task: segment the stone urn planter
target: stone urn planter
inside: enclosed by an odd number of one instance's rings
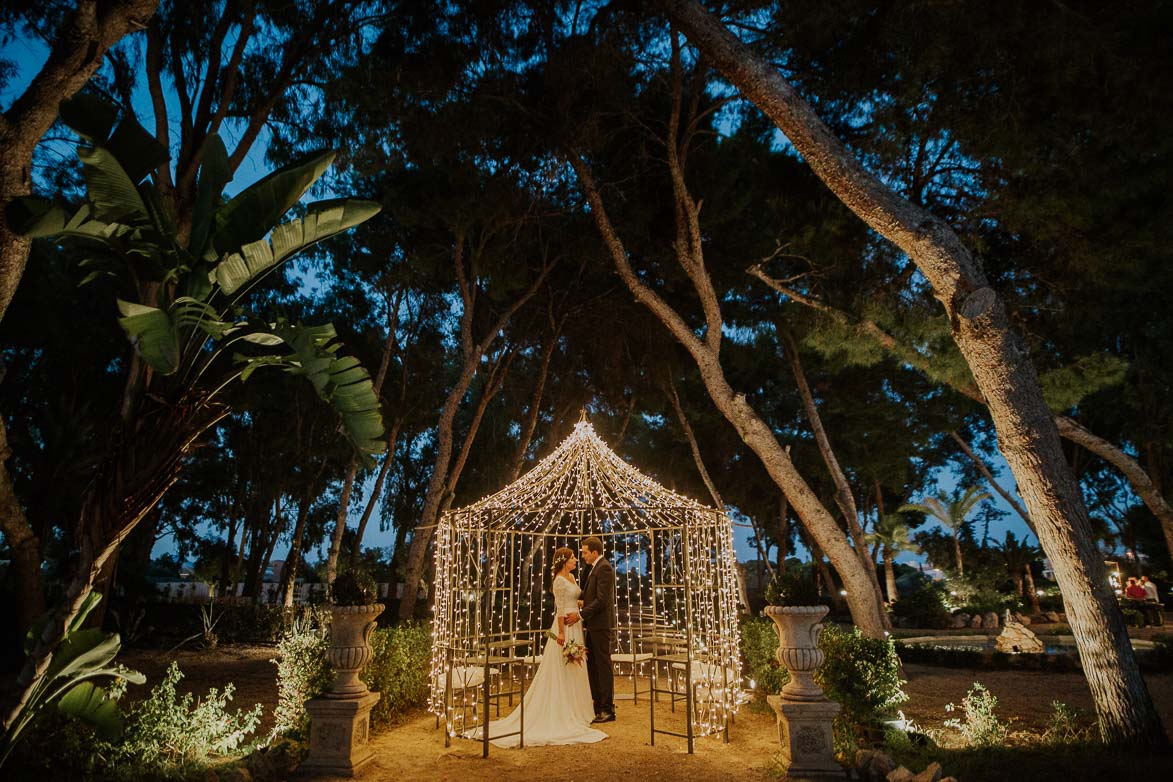
[[[376,626],[376,619],[386,608],[381,604],[368,605],[334,606],[332,612],[328,658],[335,671],[335,679],[326,697],[337,699],[353,698],[365,695],[370,691],[367,685],[359,678],[363,669],[371,661],[373,654],[369,641]]]
[[[312,699],[305,704],[310,717],[310,755],[299,768],[300,773],[352,777],[374,760],[374,755],[369,743],[369,718],[371,709],[379,701],[380,693],[371,691],[359,676],[374,656],[369,641],[376,627],[376,620],[386,607],[374,602],[378,589],[369,577],[353,572],[339,574],[333,586],[335,604],[331,610],[330,643],[326,655],[335,671],[335,680],[324,697]]]
[[[826,700],[822,690],[813,680],[813,672],[824,662],[824,655],[818,645],[818,639],[822,629],[821,619],[829,612],[828,606],[767,606],[763,613],[774,622],[779,639],[779,646],[776,653],[778,661],[786,668],[790,675],[790,680],[784,687],[781,694],[786,701],[817,702]]]
[[[790,680],[783,688],[780,695],[771,695],[766,699],[776,714],[783,769],[791,777],[818,780],[845,779],[845,772],[834,759],[832,722],[840,710],[839,704],[827,699],[813,678],[813,672],[823,663],[824,655],[817,643],[822,629],[821,621],[830,610],[826,605],[813,606],[767,606],[763,614],[774,621],[779,639],[777,658],[790,674]]]

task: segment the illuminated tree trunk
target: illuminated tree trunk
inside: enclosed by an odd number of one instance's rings
[[[902,198],[864,168],[771,63],[756,54],[694,0],[656,0],[711,64],[774,122],[814,172],[843,203],[880,234],[898,246],[923,273],[949,316],[955,341],[966,360],[994,421],[1001,448],[1018,482],[1019,489],[1066,600],[1070,621],[1096,708],[1102,736],[1107,741],[1163,746],[1168,742],[1137,662],[1094,539],[1079,487],[1064,458],[1055,419],[1045,404],[1036,374],[1022,341],[1013,333],[1005,307],[985,277],[979,262],[947,225],[926,210]]]
[[[1027,563],[1024,568],[1023,576],[1028,598],[1031,604],[1032,612],[1037,615],[1041,613],[1041,609],[1038,597],[1037,588],[1034,581],[1030,563]]]
[[[883,549],[883,556],[887,593],[889,602],[896,602],[899,598],[894,566],[895,562],[895,558],[893,553],[886,545]]]
[[[873,584],[881,618],[887,631],[891,629],[891,622],[883,606],[876,566],[867,547],[866,537],[859,520],[859,515],[854,496],[845,474],[834,452],[806,378],[796,344],[792,337],[778,323],[778,329],[787,346],[787,353],[801,398],[821,455],[831,475],[836,488],[836,501],[843,516],[857,555]]]

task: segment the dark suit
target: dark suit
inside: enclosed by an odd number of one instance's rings
[[[588,676],[596,713],[614,712],[614,685],[611,655],[615,640],[614,610],[616,597],[616,575],[611,563],[600,557],[591,568],[582,596],[583,606],[580,610],[588,655],[587,660]]]

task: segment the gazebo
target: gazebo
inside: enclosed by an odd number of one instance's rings
[[[616,697],[649,696],[651,741],[662,733],[686,738],[691,753],[695,737],[724,732],[742,697],[736,576],[731,520],[726,512],[702,504],[664,488],[612,452],[584,418],[561,445],[516,482],[470,506],[445,512],[438,523],[435,551],[435,590],[430,709],[445,726],[445,744],[502,714],[502,704],[522,700],[530,668],[540,662],[545,636],[554,618],[549,561],[556,548],[567,545],[577,552],[584,536],[601,537],[617,575],[615,665],[627,665],[632,691]],[[684,729],[656,728],[654,703],[662,696],[684,706]],[[492,736],[480,730],[485,756]]]

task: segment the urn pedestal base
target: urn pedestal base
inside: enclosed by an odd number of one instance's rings
[[[305,705],[310,717],[310,749],[308,758],[298,768],[299,773],[352,777],[375,758],[369,743],[369,715],[372,708],[380,699],[380,693],[372,692],[356,698],[318,698],[309,700]]]
[[[774,695],[766,698],[776,714],[784,771],[790,777],[815,780],[843,780],[847,778],[844,770],[834,758],[832,722],[840,710],[840,705],[832,701],[810,702],[789,701],[780,696]]]

